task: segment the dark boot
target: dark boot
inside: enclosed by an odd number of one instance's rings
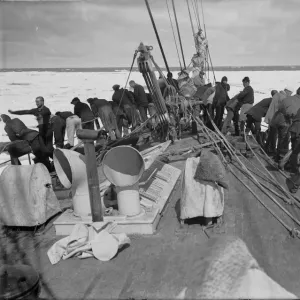
[[[235,136],[240,136],[240,128],[237,123],[234,124],[235,132]]]
[[[245,122],[243,121],[241,121],[240,124],[240,132],[243,136],[245,127]]]
[[[256,138],[257,143],[262,147],[264,147],[262,139],[261,133],[262,132],[258,131],[256,133],[255,139]]]

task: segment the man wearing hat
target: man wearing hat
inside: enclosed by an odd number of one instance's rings
[[[246,121],[246,112],[253,106],[254,100],[254,93],[253,89],[250,85],[250,81],[249,77],[245,77],[242,81],[244,88],[241,92],[228,101],[226,105],[227,112],[227,116],[225,120],[222,127],[222,134],[226,134],[232,119],[234,121],[235,135],[239,136],[242,132],[243,134]],[[240,114],[238,113],[241,109]]]
[[[254,100],[254,93],[253,89],[250,85],[250,81],[249,77],[246,76],[242,81],[244,87],[243,91],[239,93],[236,97],[238,101],[238,109],[240,106],[239,120],[240,128],[240,133],[243,134],[245,126],[246,120],[246,112],[253,106]]]
[[[280,128],[280,135],[283,131],[281,129],[285,129],[285,122],[284,117],[282,113],[278,111],[279,106],[282,101],[289,96],[291,96],[293,89],[292,87],[286,87],[284,90],[279,92],[274,95],[271,103],[265,117],[265,121],[269,126],[269,132],[267,142],[265,147],[268,155],[272,156],[276,154],[276,143],[278,135],[279,134],[278,129]],[[288,141],[283,140],[282,134],[280,140],[281,146],[277,143],[277,149],[284,148],[288,148]],[[285,152],[285,150],[282,151]],[[277,158],[278,160],[278,155]]]
[[[112,100],[120,107],[124,110],[127,119],[129,123],[129,125],[132,125],[133,129],[136,125],[137,121],[135,116],[136,116],[134,104],[135,100],[134,101],[134,96],[126,89],[120,88],[120,85],[116,84],[112,87],[115,93],[112,96]]]

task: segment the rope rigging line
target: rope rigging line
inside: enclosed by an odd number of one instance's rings
[[[198,29],[199,31],[201,28],[200,19],[198,14],[197,13],[196,5],[194,1],[195,0],[192,0],[192,4],[193,10],[195,17]]]
[[[207,39],[207,34],[205,22],[204,13],[203,4],[203,0],[201,0],[201,6],[202,14],[203,26],[206,39]],[[216,82],[216,79],[214,70],[211,57],[209,49],[209,47],[207,44],[207,51],[208,55],[212,70],[214,78],[214,82]]]
[[[200,11],[199,7],[198,2],[197,0],[194,0],[196,4],[197,11],[197,15],[199,20],[199,29],[201,29],[200,16]]]
[[[215,142],[214,148],[220,155],[224,164],[228,167],[233,175],[246,187],[265,208],[286,228],[293,237],[298,236],[296,237],[300,238],[300,232],[298,228],[293,228],[288,225],[271,209],[263,202],[253,190],[249,187],[247,183],[240,179],[227,162],[221,150],[218,145],[216,140],[214,137],[215,134],[219,139],[219,140],[227,150],[231,158],[235,158],[238,163],[244,172],[252,179],[253,183],[257,185],[284,213],[289,216],[291,220],[299,226],[300,226],[300,221],[296,218],[288,211],[275,199],[268,192],[264,186],[257,180],[255,176],[253,176],[247,167],[243,163],[239,158],[236,153],[236,151],[217,127],[213,121],[209,113],[208,114],[210,120],[216,132],[214,132],[205,126],[203,122],[199,119],[193,116],[192,112],[189,112],[191,118],[195,120],[201,127],[202,132],[208,136],[211,140],[211,141]],[[237,167],[234,163],[233,166]]]
[[[180,33],[179,28],[176,12],[174,1],[175,0],[172,0],[172,3],[174,15],[177,29],[178,36],[181,49],[182,56],[184,67],[186,70],[186,65],[184,56],[182,44],[181,37]]]
[[[154,29],[157,40],[162,54],[167,71],[170,72],[170,71],[165,55],[160,39],[158,34],[157,30],[152,14],[148,0],[145,0],[145,1],[147,8],[152,24],[152,25]]]
[[[118,107],[116,114],[116,116],[120,108],[123,98],[128,82],[132,71],[133,67],[138,51],[136,50],[134,54],[132,63],[130,69],[125,85],[124,89],[123,90],[122,94]]]
[[[270,195],[262,185],[261,186],[258,180],[257,180],[255,176],[253,176],[249,170],[243,163],[239,158],[235,152],[233,146],[229,143],[225,137],[220,131],[213,121],[212,118],[208,112],[208,114],[209,118],[217,134],[223,139],[222,143],[225,144],[226,149],[230,152],[233,158],[234,156],[236,160],[240,165],[252,179],[254,184],[256,184],[273,202],[284,212],[299,226],[300,226],[300,221],[298,220],[280,204],[275,198]],[[261,200],[254,192],[253,194],[261,203],[264,206],[271,212]],[[292,234],[292,229],[286,227]],[[244,183],[244,184],[250,191],[250,188]],[[276,217],[274,213],[272,213],[275,217]],[[298,229],[294,229],[295,230],[299,231]],[[281,220],[277,219],[281,222],[282,224]],[[235,175],[233,171],[232,173]],[[231,169],[230,165],[229,168]]]
[[[172,22],[169,8],[168,1],[169,0],[166,0],[166,3],[168,11],[170,22],[172,30],[174,40],[176,48],[178,59],[180,67],[181,71],[182,69],[182,67],[180,57],[177,43],[174,30]]]
[[[193,39],[195,39],[195,34],[194,25],[193,23],[191,14],[188,0],[186,0],[186,2],[188,9],[190,21],[193,35]],[[195,44],[195,46],[197,52],[197,48]]]

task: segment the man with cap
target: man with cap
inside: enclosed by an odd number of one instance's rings
[[[236,113],[240,107],[240,112],[238,117],[238,121],[240,125],[239,129],[241,134],[243,134],[245,126],[246,120],[246,112],[253,106],[254,100],[254,93],[253,89],[250,85],[250,80],[248,76],[244,77],[242,81],[244,88],[242,92],[235,96],[238,101],[238,104],[236,108]],[[239,135],[237,131],[236,133],[238,135]]]
[[[10,140],[11,141],[22,140],[28,142],[30,146],[35,157],[34,162],[37,163],[43,163],[47,168],[50,173],[53,169],[49,160],[49,157],[53,158],[53,153],[46,147],[44,141],[39,132],[28,128],[21,120],[17,118],[11,119],[8,115],[2,114],[1,118],[5,124],[4,130],[5,130]]]
[[[214,122],[221,131],[221,127],[224,113],[225,106],[228,100],[229,100],[228,91],[230,90],[230,86],[227,82],[229,81],[225,75],[220,82],[216,83],[215,92],[212,105],[212,117],[214,116]],[[214,114],[214,112],[215,113],[215,117]]]
[[[246,124],[246,134],[248,134],[251,130],[252,132],[256,137],[257,142],[263,147],[263,143],[261,137],[261,125],[262,119],[266,114],[272,101],[272,98],[279,91],[273,90],[272,89],[271,94],[272,97],[267,98],[266,98],[262,100],[251,108],[251,109],[246,112],[247,119]]]
[[[276,143],[278,135],[278,128],[285,128],[285,122],[284,117],[282,113],[278,111],[279,105],[286,97],[291,96],[293,89],[292,87],[286,87],[284,90],[279,92],[274,95],[264,120],[269,126],[269,131],[265,149],[268,155],[272,156],[276,154],[278,160],[278,156],[276,153]],[[288,147],[288,141],[282,139],[281,136],[280,142],[283,144],[278,148],[278,142],[277,145],[277,149],[284,148]],[[285,152],[285,150],[282,151]],[[282,129],[281,132],[282,134]]]
[[[112,87],[114,91],[114,92],[112,96],[112,100],[120,107],[124,110],[127,119],[130,126],[131,124],[133,128],[136,126],[135,114],[136,116],[134,104],[135,102],[133,95],[126,89],[120,88],[120,85],[116,84]]]
[[[253,89],[250,85],[250,81],[249,77],[245,77],[242,81],[244,88],[240,93],[235,96],[226,103],[227,115],[222,127],[222,134],[226,134],[229,126],[232,120],[234,121],[235,135],[238,136],[245,131],[244,130],[246,120],[246,116],[245,112],[249,110],[253,106],[254,100],[254,93]],[[240,114],[238,113],[241,109]]]
[[[137,105],[137,109],[139,110],[142,122],[144,122],[147,120],[148,104],[148,99],[144,89],[142,86],[136,83],[134,82],[136,81],[131,80],[129,83],[130,87],[133,88],[133,92],[136,105]]]
[[[83,129],[87,129],[94,130],[94,123],[95,117],[88,104],[81,102],[79,98],[75,97],[71,102],[74,106],[74,114],[78,116],[81,120],[81,124]]]

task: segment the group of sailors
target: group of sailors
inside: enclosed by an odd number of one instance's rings
[[[18,118],[11,119],[8,115],[1,115],[8,136],[11,141],[20,140],[27,140],[35,156],[35,162],[43,162],[50,171],[51,167],[49,159],[53,157],[53,135],[55,147],[69,149],[74,147],[74,137],[77,129],[96,129],[101,130],[98,118],[100,118],[103,128],[108,134],[111,140],[118,139],[129,133],[129,128],[133,130],[142,123],[147,121],[148,115],[153,116],[156,111],[150,94],[146,93],[143,87],[132,80],[128,83],[133,91],[122,88],[116,83],[113,88],[112,102],[104,99],[92,98],[87,99],[87,103],[82,102],[76,96],[70,103],[75,106],[73,111],[59,111],[53,115],[49,108],[45,106],[43,97],[36,97],[36,108],[28,110],[8,111],[12,115],[34,115],[38,123],[38,131],[30,129]],[[300,87],[293,95],[293,88],[287,87],[282,91],[271,90],[271,97],[265,98],[254,106],[254,91],[251,86],[249,77],[244,77],[242,81],[244,89],[236,95],[230,99],[228,93],[230,89],[226,75],[213,86],[209,84],[205,85],[204,74],[199,74],[198,91],[201,90],[197,97],[201,104],[190,105],[193,109],[194,118],[200,118],[208,128],[215,131],[215,125],[225,136],[228,132],[232,121],[234,125],[235,136],[247,134],[251,131],[265,151],[278,162],[288,153],[290,141],[292,145],[292,153],[289,164],[294,167],[298,165],[298,155],[300,151]],[[170,110],[170,95],[168,95],[168,85],[174,87],[177,92],[179,90],[178,81],[172,77],[172,73],[167,74],[166,84],[159,84],[170,114],[174,113],[174,110]],[[263,117],[265,122],[269,125],[267,138],[265,140],[261,130],[261,125]],[[182,110],[185,100],[176,103],[181,111],[180,117],[184,116]],[[300,175],[297,185],[293,188],[297,190],[300,185]],[[67,143],[64,145],[65,132],[67,136]],[[224,119],[225,108],[228,113]],[[175,98],[180,99],[178,92]],[[171,116],[170,120],[177,120]]]
[[[254,105],[254,92],[251,86],[249,77],[245,77],[242,81],[244,89],[239,93],[229,100],[228,93],[230,87],[225,76],[220,83],[216,83],[214,87],[207,88],[202,97],[204,108],[210,114],[211,118],[204,118],[205,125],[213,130],[215,129],[212,125],[210,120],[213,119],[215,124],[225,136],[227,134],[232,120],[234,124],[235,135],[245,137],[251,131],[257,141],[269,156],[279,163],[288,155],[290,142],[292,152],[288,161],[285,167],[294,175],[292,182],[291,192],[296,193],[300,185],[300,177],[298,157],[300,152],[300,86],[293,95],[294,89],[291,87],[286,87],[283,91],[272,90],[271,95]],[[261,124],[264,117],[264,122],[268,124],[267,132],[261,133]],[[227,115],[222,123],[225,107],[227,111]]]
[[[5,124],[4,128],[10,141],[24,140],[28,142],[35,157],[34,162],[39,162],[44,164],[50,172],[53,171],[53,164],[51,164],[49,158],[53,158],[54,145],[58,148],[70,149],[74,147],[74,138],[75,134],[78,129],[95,129],[95,125],[98,130],[109,134],[111,140],[115,140],[122,137],[122,134],[127,135],[130,126],[132,130],[147,120],[147,113],[153,114],[153,106],[150,95],[146,93],[142,86],[131,80],[129,83],[133,91],[121,88],[117,84],[112,87],[114,91],[111,102],[104,99],[92,98],[87,99],[87,103],[82,102],[77,96],[71,102],[74,107],[73,111],[59,111],[54,114],[51,111],[45,104],[44,98],[40,96],[36,98],[36,108],[27,110],[7,111],[13,115],[33,115],[36,117],[38,130],[29,129],[19,118],[12,118],[5,114],[1,114],[1,119]],[[103,128],[100,128],[98,118],[100,118]],[[65,133],[67,136],[67,142],[65,145]]]

